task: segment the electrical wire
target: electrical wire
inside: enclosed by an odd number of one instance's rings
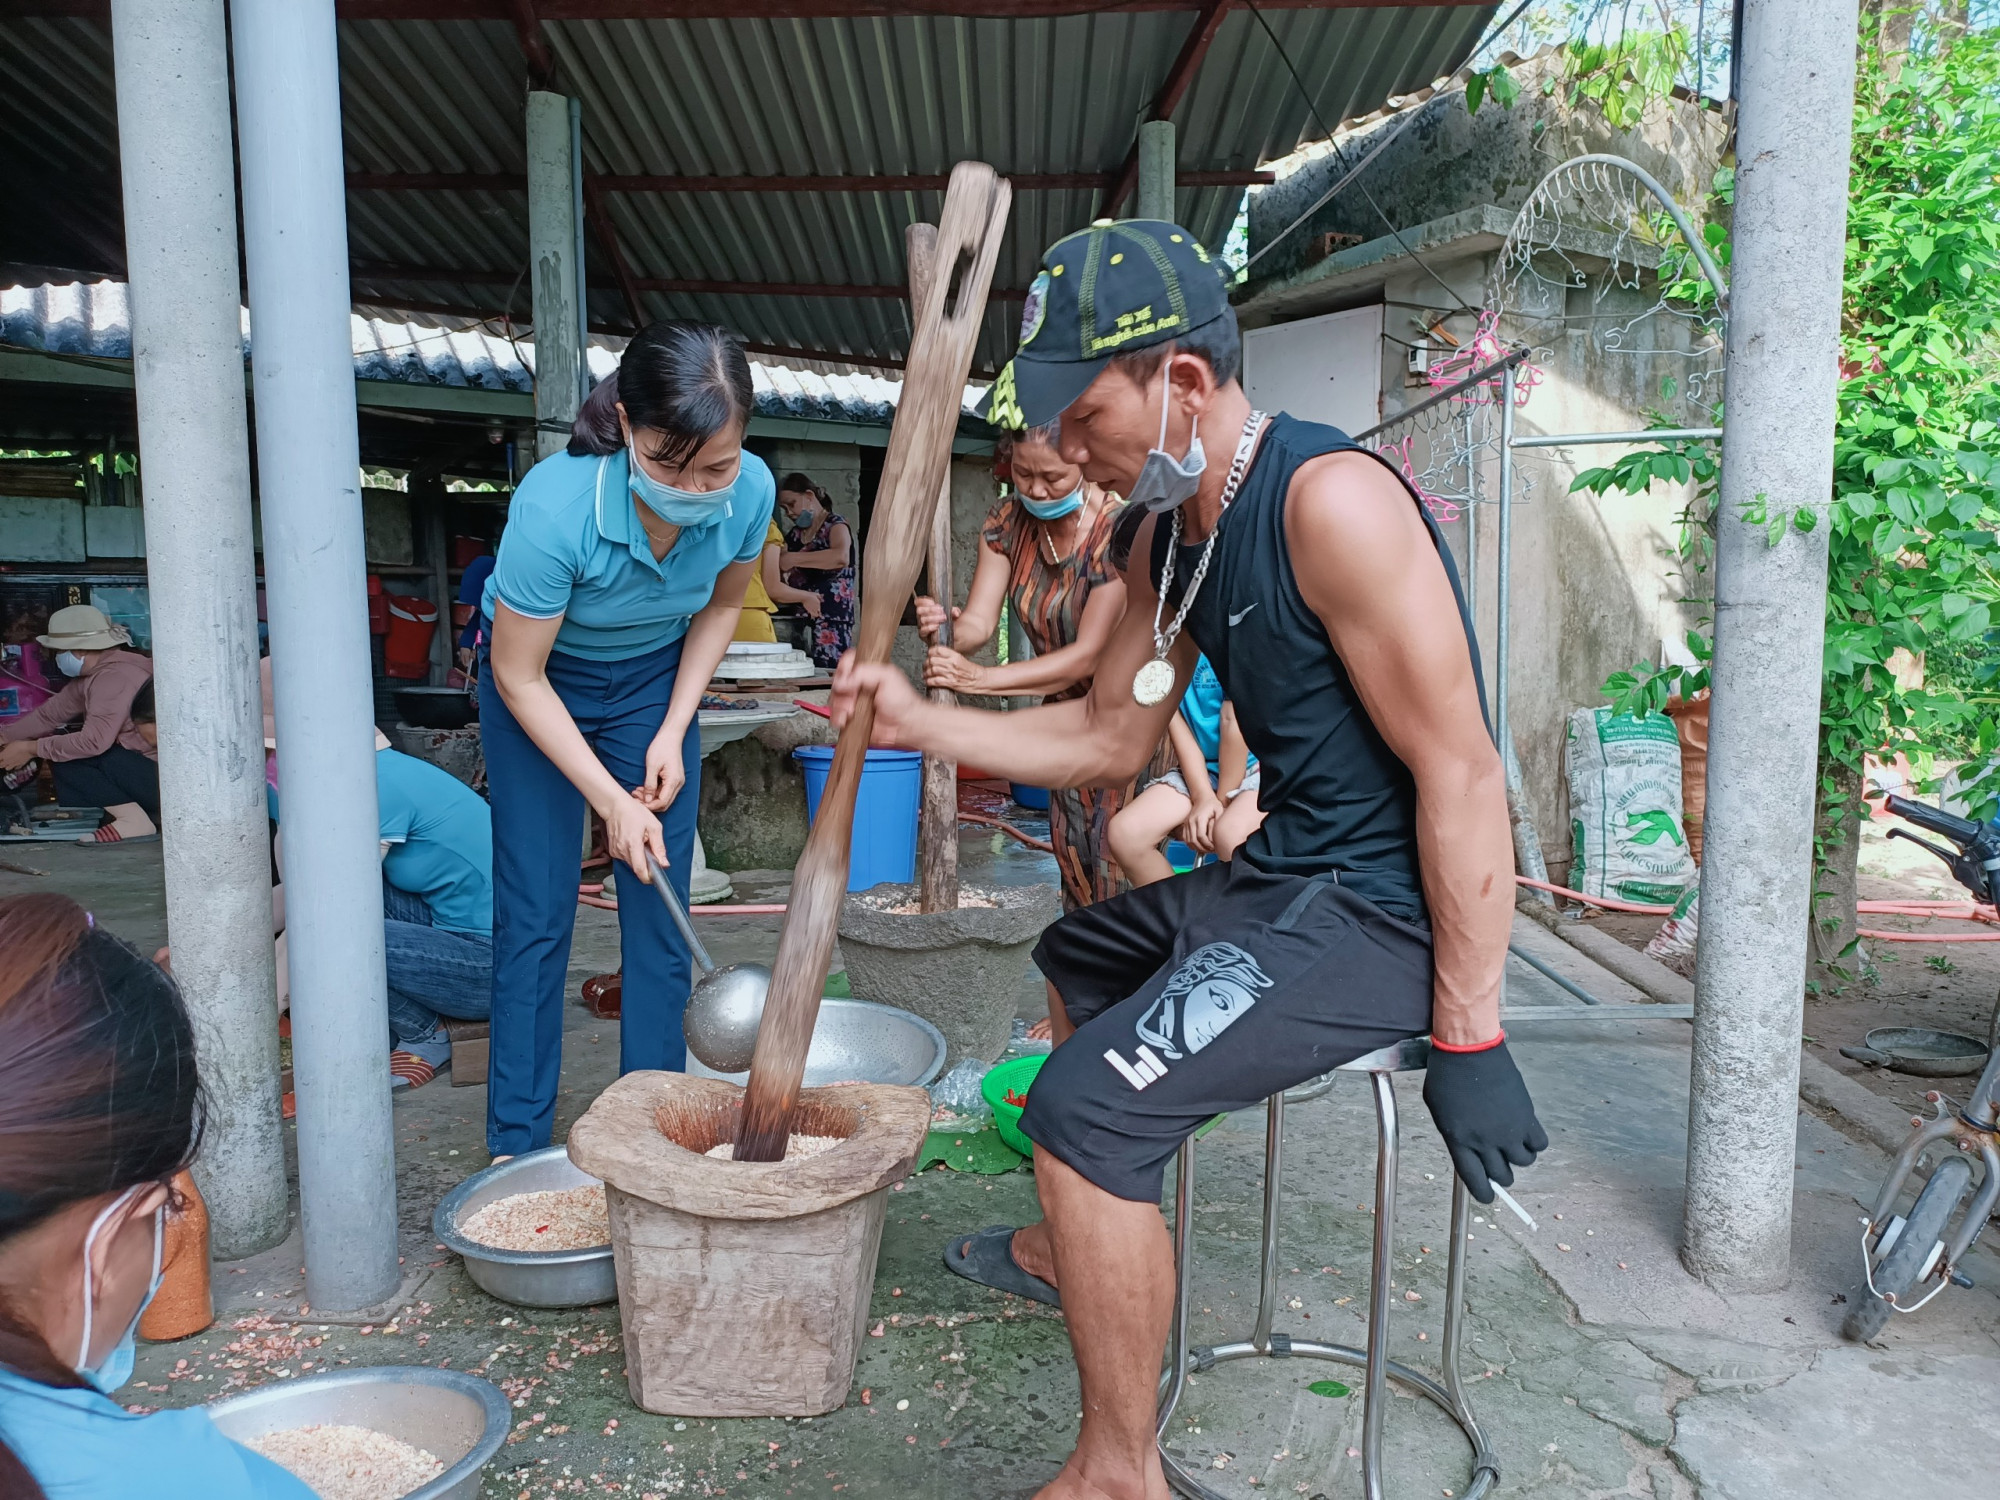
[[[1420,105],[1407,109],[1402,120],[1375,147],[1306,210],[1245,261],[1245,272],[1309,219],[1351,183],[1406,130],[1420,112]],[[1244,1],[1259,23],[1333,149],[1337,161],[1345,163],[1331,128],[1323,117],[1314,98],[1264,14],[1252,0]],[[1364,186],[1362,192],[1401,248],[1450,294],[1462,310],[1473,311],[1463,299],[1408,243]],[[1468,59],[1475,58],[1529,8],[1534,0],[1523,0],[1497,25],[1491,26],[1468,55]]]

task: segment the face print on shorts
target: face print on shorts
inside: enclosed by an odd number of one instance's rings
[[[1140,1042],[1156,1048],[1163,1056],[1174,1061],[1201,1051],[1256,1003],[1257,992],[1273,985],[1254,957],[1236,944],[1215,941],[1194,951],[1171,976],[1162,991],[1134,1026]]]

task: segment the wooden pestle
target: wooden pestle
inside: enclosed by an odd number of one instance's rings
[[[925,913],[956,909],[959,901],[957,763],[926,751],[922,760],[922,787],[918,845],[919,909]],[[933,518],[928,553],[929,587],[945,612],[936,641],[947,648],[953,645],[952,607],[954,592],[951,546],[951,480],[949,461]],[[935,264],[937,231],[934,225],[918,222],[905,231],[913,326],[928,290]],[[948,707],[956,702],[953,691],[936,687],[929,692],[932,701]]]
[[[863,662],[885,663],[929,544],[932,513],[948,471],[950,451],[1008,212],[1011,189],[988,165],[963,161],[952,173],[938,229],[936,271],[918,312],[865,552],[856,656]],[[874,696],[863,693],[839,736],[816,818],[796,869],[744,1100],[734,1159],[775,1162],[784,1155],[846,888],[855,799],[874,720]]]

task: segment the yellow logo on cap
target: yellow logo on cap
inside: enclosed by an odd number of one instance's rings
[[[1180,314],[1172,311],[1156,318],[1152,304],[1118,315],[1111,332],[1091,337],[1088,342],[1087,356],[1094,356],[1113,350],[1135,339],[1183,326],[1186,319]]]
[[[1025,415],[1019,404],[1015,384],[1015,365],[1011,360],[999,374],[991,390],[987,418],[991,425],[1005,429],[1022,430],[1027,426]]]

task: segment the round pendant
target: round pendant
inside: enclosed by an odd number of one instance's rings
[[[1138,705],[1150,707],[1163,702],[1174,688],[1175,672],[1173,666],[1165,659],[1155,658],[1141,667],[1133,679],[1133,696]]]

